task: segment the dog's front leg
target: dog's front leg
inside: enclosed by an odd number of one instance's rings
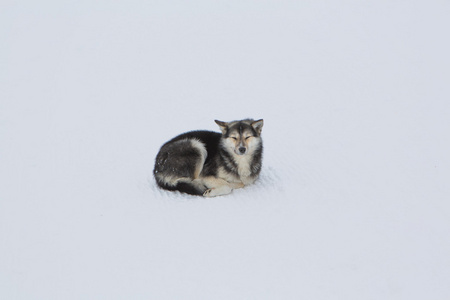
[[[226,181],[222,179],[214,177],[207,177],[203,179],[204,186],[205,185],[208,189],[204,192],[203,196],[208,197],[212,197],[224,195],[231,193],[233,189],[232,185]]]
[[[235,189],[239,189],[244,187],[245,186],[243,182],[239,181],[241,182],[231,182],[229,183],[232,188]]]

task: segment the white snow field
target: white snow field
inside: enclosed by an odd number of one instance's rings
[[[450,17],[450,1],[146,1],[52,1],[2,0],[0,12],[0,299],[213,299],[344,299],[415,299],[438,300],[450,299]],[[247,117],[264,118],[264,167],[258,183],[224,197],[202,198],[158,190],[152,176],[154,158],[162,143],[182,132],[197,129],[219,130],[213,119],[228,121]]]

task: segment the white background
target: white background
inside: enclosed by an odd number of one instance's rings
[[[3,0],[0,6],[0,299],[401,299],[450,299],[450,86],[449,1],[151,1],[17,1]],[[214,119],[229,121],[248,117],[264,119],[264,168],[257,184],[211,200],[158,190],[152,178],[153,160],[160,146],[175,135],[193,129],[218,130]]]

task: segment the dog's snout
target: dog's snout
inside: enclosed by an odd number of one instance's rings
[[[239,151],[242,155],[243,154],[246,152],[246,148],[244,147],[239,147]]]

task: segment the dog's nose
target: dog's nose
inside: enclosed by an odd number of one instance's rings
[[[239,150],[240,153],[243,154],[245,153],[246,149],[245,147],[240,147]]]

